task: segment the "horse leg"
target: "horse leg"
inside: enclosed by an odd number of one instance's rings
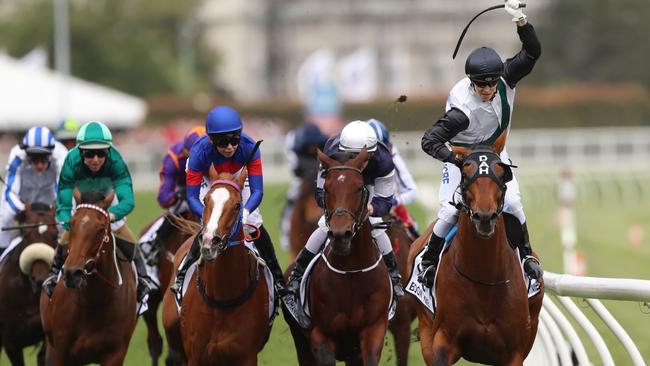
[[[37,365],[40,366],[45,366],[46,358],[46,345],[47,341],[43,341],[37,355]]]
[[[157,317],[157,312],[161,299],[160,293],[153,293],[149,296],[148,305],[148,310],[143,315],[147,329],[147,342],[149,353],[152,359],[152,366],[158,366],[158,360],[162,353],[162,338],[159,331]]]
[[[359,335],[361,352],[364,366],[375,366],[379,364],[383,347],[387,326],[387,320],[383,320],[378,322],[375,324],[362,330]]]
[[[504,366],[523,366],[524,356],[520,353],[518,353],[514,355],[514,357],[509,362],[504,364]]]
[[[5,344],[5,351],[10,361],[13,366],[24,366],[24,359],[23,350],[21,346],[14,342],[10,342]]]
[[[434,335],[432,348],[433,352],[433,366],[446,366],[451,365],[455,363],[459,360],[460,356],[459,352],[456,346],[452,345],[444,331],[440,329]]]
[[[410,329],[411,325],[406,302],[402,301],[398,306],[398,312],[390,327],[390,330],[393,334],[397,365],[398,366],[407,366],[408,354],[410,343]]]
[[[312,352],[316,360],[316,364],[320,366],[335,366],[336,361],[335,356],[335,346],[334,342],[325,335],[318,327],[314,327],[311,332],[311,346]]]

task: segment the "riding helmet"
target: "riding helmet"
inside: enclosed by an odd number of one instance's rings
[[[51,131],[47,127],[41,126],[36,126],[31,128],[30,128],[24,137],[21,143],[21,147],[28,153],[33,154],[50,154],[54,148],[55,139]]]
[[[374,152],[377,148],[377,136],[371,126],[365,121],[358,120],[348,123],[343,129],[340,136],[339,146],[339,150],[350,152],[360,152],[365,146],[368,152]]]
[[[90,121],[81,126],[77,135],[77,142],[79,149],[107,149],[112,147],[112,135],[109,129],[104,123],[97,121]]]
[[[500,57],[494,49],[486,47],[482,47],[476,49],[469,54],[465,64],[465,73],[472,81],[488,82],[496,80],[503,76],[504,70],[504,65]]]
[[[239,113],[234,109],[227,106],[218,106],[211,110],[208,114],[205,121],[206,133],[209,134],[218,134],[238,131],[242,129],[243,125]]]

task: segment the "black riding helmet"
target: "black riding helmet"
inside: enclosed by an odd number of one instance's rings
[[[490,82],[498,79],[503,76],[504,70],[504,65],[500,57],[494,49],[485,47],[481,47],[476,49],[469,54],[465,64],[465,72],[472,81],[485,82]]]

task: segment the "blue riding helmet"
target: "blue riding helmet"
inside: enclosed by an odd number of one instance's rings
[[[308,146],[317,146],[322,149],[327,141],[328,137],[322,133],[320,129],[315,124],[311,123],[306,123],[295,130],[295,149],[300,150],[304,149]]]
[[[392,144],[390,138],[390,134],[388,130],[384,124],[380,121],[375,119],[371,119],[367,121],[373,129],[377,135],[377,139],[387,146],[391,146]]]
[[[206,133],[209,134],[218,134],[232,132],[241,130],[243,126],[239,113],[233,108],[226,106],[218,106],[211,110],[208,114],[205,121]]]

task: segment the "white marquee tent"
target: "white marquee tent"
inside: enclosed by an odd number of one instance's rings
[[[146,104],[142,99],[96,84],[72,77],[66,78],[61,74],[48,69],[31,67],[0,53],[0,125],[0,131],[23,131],[37,124],[43,124],[54,128],[60,120],[67,117],[76,119],[82,122],[93,120],[100,120],[112,128],[124,129],[136,126],[143,122],[147,111]]]

